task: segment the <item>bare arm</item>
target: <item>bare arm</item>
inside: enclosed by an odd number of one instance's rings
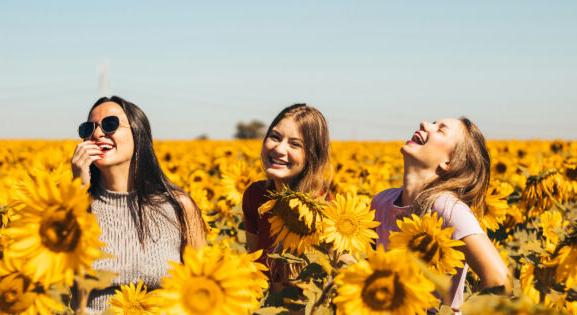
[[[481,279],[481,285],[483,289],[492,287],[503,286],[507,294],[511,293],[512,287],[511,279],[509,271],[495,247],[487,236],[486,234],[473,234],[463,238],[465,245],[462,249],[465,254],[466,261],[472,269]]]

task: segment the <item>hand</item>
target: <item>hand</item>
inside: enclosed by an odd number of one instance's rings
[[[76,178],[80,177],[84,185],[90,184],[90,166],[93,162],[102,158],[103,153],[97,145],[92,141],[88,140],[78,144],[72,157],[71,162],[73,177]]]

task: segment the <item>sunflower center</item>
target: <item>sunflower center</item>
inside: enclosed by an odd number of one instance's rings
[[[382,311],[394,309],[401,305],[405,296],[405,292],[396,274],[388,270],[377,271],[365,280],[365,284],[362,291],[362,298],[364,303],[374,311]]]
[[[43,245],[55,252],[70,252],[75,250],[79,242],[81,234],[81,229],[72,211],[57,211],[43,220],[40,226],[40,236]]]
[[[439,251],[439,244],[435,241],[433,237],[425,232],[420,232],[412,237],[408,244],[409,249],[415,252],[419,253],[421,259],[423,259],[426,263],[431,262],[436,255]]]
[[[566,171],[566,175],[569,179],[573,180],[577,180],[577,168],[572,168],[574,169],[567,169]]]
[[[495,170],[496,168],[497,173],[502,174],[504,174],[507,170],[507,166],[506,164],[502,162],[498,162],[496,165]]]
[[[128,306],[124,308],[125,315],[126,314],[141,314],[146,310],[142,305],[141,303],[137,302],[131,302]]]
[[[357,231],[358,227],[358,224],[351,218],[346,217],[342,219],[337,222],[336,227],[339,232],[344,235],[349,235],[353,234]]]
[[[182,296],[183,300],[183,304],[191,314],[204,314],[208,313],[213,309],[219,307],[223,301],[223,293],[221,288],[214,280],[202,277],[195,278],[192,278],[184,287]]]
[[[32,287],[31,282],[26,278],[15,274],[11,274],[3,278],[0,282],[0,313],[6,313],[11,314],[24,312],[31,305],[32,305],[36,297],[34,293],[29,291]]]
[[[296,234],[303,235],[310,235],[316,231],[316,225],[317,213],[313,211],[312,218],[312,222],[309,227],[303,219],[299,219],[299,209],[292,209],[289,205],[288,200],[282,199],[276,203],[275,208],[279,215],[283,220],[287,228],[292,232]]]

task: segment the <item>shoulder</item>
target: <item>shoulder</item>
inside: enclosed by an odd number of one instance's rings
[[[432,211],[436,212],[444,219],[444,226],[456,228],[453,234],[453,239],[459,239],[472,234],[483,234],[484,232],[470,207],[453,195],[449,193],[443,193],[437,197],[432,207]]]
[[[198,208],[196,204],[192,198],[186,193],[181,191],[175,191],[175,196],[185,212],[188,214],[198,210]]]
[[[375,209],[379,209],[384,208],[386,204],[393,201],[398,197],[402,190],[401,188],[392,188],[383,191],[379,193],[374,196],[371,202],[371,208]]]
[[[265,198],[268,194],[268,192],[267,181],[262,180],[264,181],[259,181],[251,183],[247,188],[243,194],[243,201],[254,199],[261,200],[259,199]]]
[[[251,183],[247,188],[244,193],[245,195],[250,194],[265,194],[267,191],[267,181],[263,180]]]
[[[245,215],[258,214],[258,207],[268,200],[268,187],[266,181],[258,181],[251,184],[245,191],[243,195],[242,202],[242,208]]]
[[[436,197],[434,204],[433,202],[432,210],[437,212],[444,217],[450,218],[455,214],[464,213],[462,212],[473,214],[469,206],[468,206],[454,195],[450,193],[443,193]]]

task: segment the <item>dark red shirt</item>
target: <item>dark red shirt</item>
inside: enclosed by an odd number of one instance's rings
[[[270,187],[267,187],[267,181],[259,181],[251,184],[246,190],[243,195],[242,206],[244,217],[244,226],[246,231],[257,236],[257,245],[256,249],[263,249],[263,254],[259,260],[259,262],[263,263],[267,253],[272,252],[274,243],[274,239],[271,235],[270,230],[270,224],[268,220],[270,216],[270,212],[268,212],[263,215],[259,215],[258,208],[266,202],[270,200],[268,191],[274,188]]]

